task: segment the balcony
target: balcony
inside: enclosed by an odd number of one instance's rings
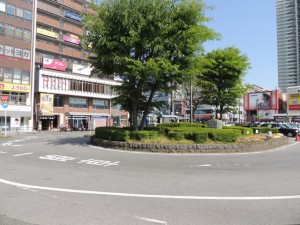
[[[40,49],[53,52],[59,53],[59,47],[54,45],[50,45],[45,43],[40,42],[36,42],[36,46],[39,50]]]

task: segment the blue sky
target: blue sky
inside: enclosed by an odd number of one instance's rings
[[[251,64],[251,69],[248,70],[244,80],[245,83],[254,84],[273,91],[278,85],[277,58],[277,45],[276,22],[276,0],[202,0],[206,5],[215,7],[214,10],[207,11],[205,15],[213,19],[206,25],[222,35],[221,41],[210,41],[204,44],[206,51],[210,51],[214,49],[234,46],[240,49],[241,53],[247,55]]]

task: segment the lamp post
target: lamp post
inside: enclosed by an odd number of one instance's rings
[[[259,99],[256,99],[256,110],[257,118],[257,122],[259,122],[259,118],[258,113],[259,112],[258,107],[258,103]]]

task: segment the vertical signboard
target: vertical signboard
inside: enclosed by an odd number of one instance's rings
[[[290,111],[296,110],[300,110],[300,86],[295,86],[297,87],[291,87],[287,88],[288,100],[288,110],[292,110]]]
[[[40,107],[41,113],[42,115],[46,115],[53,114],[53,104],[54,98],[53,94],[51,94],[41,93],[40,98]]]

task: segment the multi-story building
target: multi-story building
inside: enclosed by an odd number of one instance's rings
[[[82,125],[89,128],[97,126],[127,125],[128,113],[120,110],[118,106],[113,105],[112,98],[116,96],[112,87],[120,84],[120,82],[112,79],[100,79],[96,77],[90,78],[92,68],[90,67],[88,57],[92,53],[82,48],[80,37],[87,34],[82,22],[82,13],[92,13],[88,7],[89,1],[83,0],[0,0],[0,93],[2,104],[0,110],[0,126],[2,127],[6,124],[9,129],[17,128],[28,129],[50,129],[65,126],[76,129]]]
[[[277,22],[277,40],[278,62],[278,83],[279,87],[282,91],[286,92],[287,88],[291,86],[300,86],[300,68],[299,53],[300,49],[299,38],[299,26],[300,0],[276,0]]]
[[[92,13],[88,7],[89,2],[84,0],[38,0],[37,9],[36,34],[36,52],[35,99],[35,118],[39,129],[46,129],[57,128],[60,126],[66,126],[70,128],[76,129],[83,125],[86,127],[121,125],[126,126],[128,119],[128,113],[119,110],[118,106],[113,106],[112,98],[116,96],[113,91],[112,87],[116,85],[120,85],[119,81],[90,78],[92,68],[90,67],[88,57],[91,53],[83,49],[80,44],[80,37],[87,34],[82,22],[82,13]]]
[[[33,93],[31,84],[32,70],[34,67],[33,29],[34,13],[35,3],[31,0],[0,0],[0,95],[2,104],[0,107],[0,128],[4,128],[4,124],[8,127],[4,129],[19,129],[21,127],[24,129],[32,129],[32,117],[33,113],[32,108],[33,103],[32,98]]]

